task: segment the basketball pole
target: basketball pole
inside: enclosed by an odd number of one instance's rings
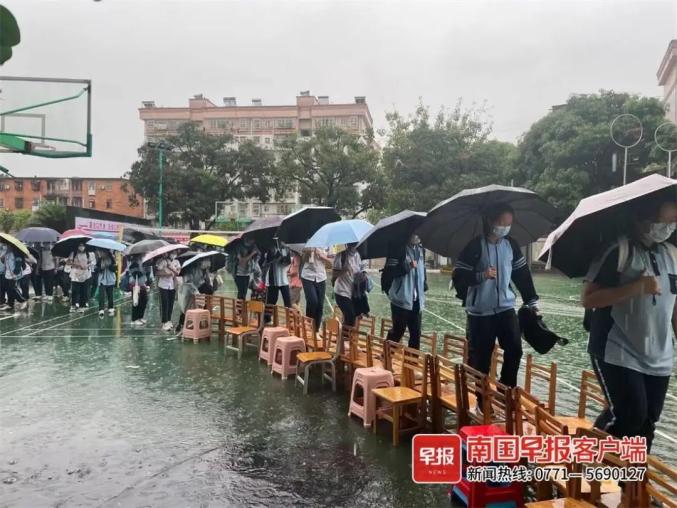
[[[159,208],[158,212],[159,218],[159,226],[160,236],[162,235],[163,223],[163,183],[164,161],[164,150],[160,147],[159,154],[159,169],[160,173],[159,184]]]

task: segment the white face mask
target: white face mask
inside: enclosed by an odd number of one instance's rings
[[[645,235],[647,239],[654,243],[661,243],[665,241],[670,238],[674,232],[676,227],[676,223],[666,223],[658,222],[656,223],[652,223],[649,230]]]
[[[511,228],[511,226],[499,226],[497,225],[492,228],[492,233],[498,238],[503,238],[507,236],[510,232]]]
[[[78,252],[82,252],[81,253],[85,251],[85,247],[83,246],[79,246],[78,248]]]
[[[170,257],[170,260],[175,260],[177,256],[176,253],[171,253],[169,257]]]

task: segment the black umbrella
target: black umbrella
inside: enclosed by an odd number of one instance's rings
[[[277,231],[282,221],[283,217],[281,216],[269,216],[256,220],[245,229],[242,234],[242,238],[252,238],[259,248],[263,248],[272,247],[274,244],[274,239],[277,235]]]
[[[215,272],[225,267],[226,261],[226,257],[224,253],[216,251],[211,251],[207,252],[201,252],[197,253],[182,263],[181,274],[182,276],[189,267],[192,266],[197,262],[208,258],[211,262],[210,272]]]
[[[136,255],[144,255],[163,246],[168,245],[167,241],[160,239],[149,239],[145,240],[142,240],[131,245],[125,250],[124,254],[125,256]]]
[[[82,235],[74,235],[62,239],[55,243],[52,249],[53,256],[65,258],[68,257],[77,250],[80,243],[85,244],[86,251],[90,252],[95,250],[95,248],[86,244],[91,238],[90,236]]]
[[[660,175],[654,174],[618,188],[584,198],[568,218],[554,231],[549,235],[539,258],[570,277],[581,277],[586,274],[593,260],[617,237],[629,233],[627,228],[638,204],[664,197],[668,199],[677,200],[677,181]]]
[[[20,240],[25,243],[37,244],[38,243],[54,243],[60,238],[60,233],[53,229],[42,227],[30,227],[20,230],[15,236]]]
[[[338,221],[342,218],[335,209],[330,207],[305,207],[283,218],[279,226],[277,233],[278,239],[288,244],[299,244],[304,243],[319,229],[326,224]]]
[[[483,233],[483,216],[493,207],[499,204],[508,204],[514,209],[515,214],[510,236],[521,246],[529,244],[551,231],[558,218],[558,211],[545,200],[532,191],[523,188],[494,185],[465,190],[438,204],[430,210],[418,232],[424,246],[428,249],[441,255],[455,259],[473,238]]]
[[[364,237],[358,246],[358,250],[362,259],[370,259],[388,257],[391,246],[404,247],[409,238],[423,222],[426,216],[425,213],[406,210],[399,213],[380,220]]]

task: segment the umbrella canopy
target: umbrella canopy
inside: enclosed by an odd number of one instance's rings
[[[27,246],[21,241],[15,237],[9,234],[4,233],[0,233],[0,242],[4,243],[25,255],[26,257],[31,255],[29,251]]]
[[[226,253],[230,254],[234,253],[234,252],[238,245],[242,244],[243,238],[242,233],[239,234],[230,239],[224,250],[225,250]]]
[[[65,258],[69,256],[77,249],[79,244],[85,244],[87,250],[90,251],[94,250],[93,246],[87,244],[91,239],[91,237],[86,235],[72,235],[61,239],[55,243],[52,249],[52,254],[57,257]]]
[[[131,245],[124,251],[125,256],[140,255],[144,255],[147,253],[164,246],[169,245],[165,240],[157,239],[149,239],[147,240],[142,240]]]
[[[84,236],[91,237],[93,236],[89,233],[81,229],[71,229],[64,231],[61,235],[61,239],[66,238],[72,236]]]
[[[181,244],[169,244],[149,252],[145,254],[142,261],[144,265],[151,262],[156,258],[165,254],[175,251],[185,251],[189,249],[189,247],[185,245]]]
[[[190,239],[189,243],[197,243],[210,246],[218,247],[222,248],[226,246],[228,242],[226,238],[219,236],[211,234],[202,234]]]
[[[358,250],[362,259],[370,259],[387,257],[389,254],[389,249],[391,245],[404,246],[409,238],[423,222],[426,216],[425,213],[406,210],[396,214],[382,219],[370,230],[366,234],[361,241]]]
[[[329,248],[341,244],[358,243],[372,227],[369,222],[359,219],[339,221],[322,226],[306,243],[306,248]]]
[[[671,199],[677,198],[677,181],[660,175],[654,174],[618,188],[584,198],[568,218],[554,231],[548,237],[539,258],[544,260],[570,277],[581,277],[585,275],[591,263],[609,243],[622,234],[629,234],[627,228],[636,206],[642,202],[656,199],[664,194]]]
[[[195,263],[208,258],[211,262],[211,266],[210,271],[216,271],[225,267],[226,257],[223,253],[216,251],[210,251],[208,252],[201,252],[196,254],[183,262],[181,270],[181,275],[184,274],[186,269]]]
[[[278,239],[288,244],[299,244],[304,243],[324,225],[341,220],[341,217],[335,209],[330,207],[305,207],[283,218],[278,230],[277,235]]]
[[[111,239],[105,238],[93,238],[87,242],[87,246],[103,249],[111,250],[120,252],[124,252],[126,248],[126,245]]]
[[[21,242],[34,244],[37,243],[54,243],[59,239],[60,235],[56,230],[50,228],[40,227],[28,227],[19,231],[16,236]]]
[[[91,235],[95,238],[104,238],[113,240],[117,240],[118,236],[116,233],[108,232],[99,231],[95,232],[92,232]]]
[[[257,220],[250,224],[242,233],[243,238],[253,238],[258,247],[263,248],[271,246],[274,244],[274,239],[283,218],[282,216],[269,216]]]
[[[558,211],[545,200],[532,191],[523,188],[494,185],[465,190],[438,204],[430,210],[418,232],[424,246],[435,253],[455,259],[473,238],[483,233],[483,216],[493,207],[500,204],[510,205],[514,209],[515,214],[510,236],[521,246],[529,244],[551,231],[558,218]]]

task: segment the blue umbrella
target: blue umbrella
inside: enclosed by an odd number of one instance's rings
[[[87,242],[87,245],[97,248],[123,252],[127,246],[117,241],[105,238],[93,238]]]
[[[106,239],[115,240],[119,237],[116,233],[104,232],[93,232],[91,233],[94,238],[99,238]]]
[[[366,221],[358,219],[339,221],[327,224],[320,228],[308,241],[305,246],[307,248],[329,248],[337,245],[354,243],[358,243],[367,232],[372,228],[372,224]]]

